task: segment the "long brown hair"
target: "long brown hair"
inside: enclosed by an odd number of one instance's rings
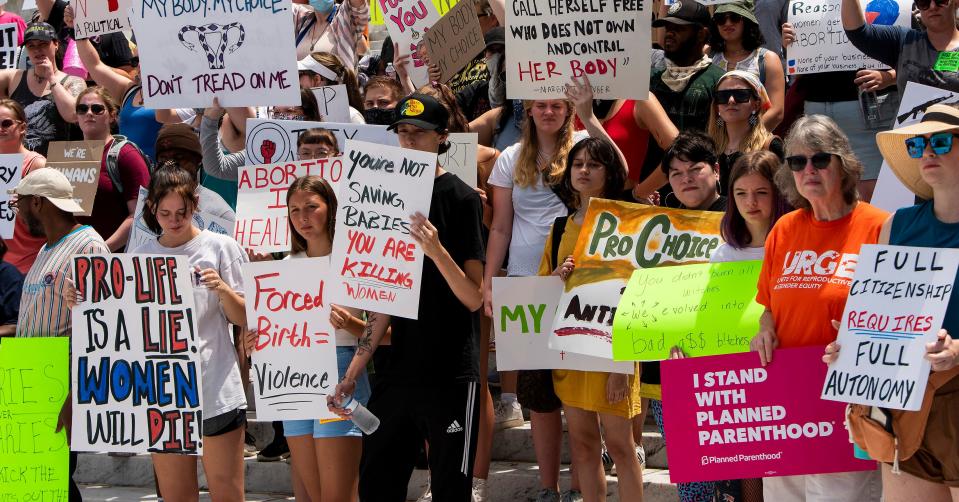
[[[180,166],[174,161],[167,161],[151,175],[148,193],[146,200],[147,210],[143,212],[144,221],[150,230],[157,234],[161,234],[162,230],[156,218],[156,212],[160,203],[167,195],[176,194],[180,196],[191,214],[197,209],[199,202],[196,192],[198,183],[195,177],[187,170]]]
[[[337,75],[336,83],[345,85],[346,87],[349,105],[362,113],[364,109],[363,101],[359,92],[359,83],[355,72],[350,68],[346,67],[336,55],[326,52],[314,52],[310,54],[313,59],[331,70]]]
[[[7,98],[2,98],[0,101],[0,107],[6,108],[11,112],[15,119],[23,125],[23,133],[20,140],[22,144],[25,137],[28,125],[24,109],[17,101]]]
[[[523,108],[526,115],[523,121],[520,151],[514,171],[514,182],[521,187],[532,186],[536,184],[540,171],[537,162],[540,147],[535,124],[529,113],[537,100],[523,100]],[[567,107],[567,116],[558,133],[558,138],[555,150],[548,160],[548,164],[546,169],[548,185],[555,185],[561,182],[566,166],[567,155],[573,144],[573,119],[575,112],[572,102],[562,98]]]
[[[288,188],[286,201],[288,206],[292,195],[297,191],[303,191],[315,194],[321,197],[327,205],[327,212],[326,231],[331,243],[333,242],[337,205],[337,200],[334,191],[328,182],[319,176],[310,175],[298,178]],[[291,254],[306,252],[308,246],[305,238],[296,231],[292,223],[292,219],[288,217],[288,222],[291,239]]]

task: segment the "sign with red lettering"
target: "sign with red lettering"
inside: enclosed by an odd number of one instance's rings
[[[338,383],[338,376],[334,330],[330,322],[330,305],[327,301],[330,257],[246,263],[242,264],[248,325],[256,332],[256,344],[252,355],[253,385],[258,419],[266,420],[333,419],[339,418],[327,410],[326,397]]]
[[[186,256],[114,254],[76,256],[73,263],[75,288],[82,299],[72,311],[72,451],[147,453],[163,452],[199,455],[203,453],[202,432],[201,368],[194,293],[195,278]]]
[[[949,249],[878,245],[862,245],[840,325],[838,340],[841,348],[838,360],[831,364],[822,391],[822,399],[913,411],[920,409],[930,370],[930,363],[924,358],[926,343],[935,342],[942,324],[955,283],[959,266],[959,249]]]
[[[399,45],[399,51],[394,57],[406,54],[411,55],[411,63],[412,67],[409,71],[409,75],[416,87],[428,84],[429,80],[427,64],[429,57],[425,33],[442,18],[431,0],[378,0],[387,29],[393,42]]]
[[[336,194],[343,172],[344,161],[341,156],[322,159],[294,161],[241,167],[238,180],[237,209],[233,237],[245,249],[251,249],[260,252],[290,251],[290,240],[286,199],[289,186],[299,177],[310,175],[316,175],[328,181]]]
[[[428,216],[437,159],[436,154],[357,141],[348,140],[343,158],[345,179],[341,182],[332,255],[332,273],[336,279],[334,298],[337,304],[413,319],[417,319],[424,253],[410,234],[410,215],[418,212]]]
[[[645,0],[588,0],[580,2],[559,2],[544,0],[516,0],[509,3],[506,13],[507,96],[512,99],[564,99],[565,84],[573,77],[589,77],[596,99],[647,99],[650,67],[651,22],[652,2]]]
[[[75,15],[74,27],[76,39],[81,39],[118,32],[130,29],[128,15],[132,0],[76,0],[72,2]]]

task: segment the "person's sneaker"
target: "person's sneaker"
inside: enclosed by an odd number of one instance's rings
[[[583,502],[583,497],[580,491],[570,489],[562,494],[560,497],[560,502]]]
[[[548,489],[544,488],[538,492],[535,502],[560,502],[560,495],[558,492]]]
[[[488,498],[488,489],[487,480],[478,478],[474,478],[472,488],[472,502],[487,502]]]
[[[245,433],[244,448],[244,458],[249,458],[257,456],[257,450],[254,437],[248,432]]]
[[[646,455],[644,447],[641,445],[636,447],[637,457],[638,458],[641,470],[646,469]],[[609,470],[611,476],[617,476],[616,467],[614,463]],[[608,454],[604,449],[603,455],[604,463]],[[612,461],[611,457],[609,461]]]
[[[516,400],[508,403],[500,399],[494,406],[494,430],[498,430],[521,426],[525,422],[520,405]]]
[[[273,462],[282,460],[290,456],[289,446],[284,438],[279,438],[279,440],[275,440],[261,450],[257,456],[257,460],[260,462]]]

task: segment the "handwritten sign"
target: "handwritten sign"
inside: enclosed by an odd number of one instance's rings
[[[74,28],[77,39],[81,39],[118,32],[130,29],[128,14],[133,3],[133,0],[75,0],[70,3],[74,6],[75,17]]]
[[[719,230],[722,213],[673,209],[593,198],[590,202],[573,254],[577,266],[566,282],[553,325],[550,348],[612,359],[613,322],[621,297],[634,270],[669,265],[708,262],[712,253],[723,242]]]
[[[2,154],[0,157],[0,238],[7,239],[12,239],[14,231],[16,214],[10,206],[10,203],[14,196],[7,193],[9,190],[16,187],[19,183],[22,175],[23,154]]]
[[[596,371],[632,374],[635,366],[630,363],[614,362],[607,359],[549,349],[548,342],[552,322],[563,287],[563,281],[557,276],[540,277],[494,277],[493,282],[493,296],[494,328],[496,332],[496,368],[501,371],[544,369],[567,369],[585,371]]]
[[[71,141],[67,142],[49,142],[46,167],[54,168],[62,172],[72,184],[74,200],[80,205],[83,211],[79,216],[87,216],[91,214],[99,182],[102,155],[105,145],[105,141]]]
[[[564,99],[565,84],[573,77],[589,77],[596,99],[647,99],[650,67],[651,21],[652,3],[646,0],[624,1],[598,0],[594,2],[571,3],[542,0],[518,0],[510,3],[506,13],[507,95],[513,99]]]
[[[193,214],[193,222],[196,227],[202,230],[208,230],[215,233],[232,236],[232,231],[236,215],[219,194],[201,185],[197,187],[197,193],[199,200],[199,206]],[[158,236],[147,226],[143,216],[148,190],[141,186],[138,192],[138,198],[134,213],[134,222],[131,228],[126,248],[126,252],[133,252],[148,241],[155,240]]]
[[[16,56],[18,47],[18,25],[15,23],[4,23],[0,25],[0,69],[16,68],[17,60]]]
[[[192,271],[186,256],[114,254],[76,256],[73,263],[75,284],[84,301],[72,310],[73,400],[72,448],[77,451],[145,453],[160,452],[203,454],[200,358]]]
[[[426,60],[428,56],[425,34],[441,17],[431,1],[427,0],[379,0],[379,6],[392,41],[399,45],[399,50],[394,57],[410,54],[412,67],[409,71],[409,75],[415,86],[419,87],[429,83],[429,78]]]
[[[152,108],[209,107],[217,96],[220,106],[300,105],[300,99],[293,30],[290,29],[291,0],[272,0],[261,2],[246,2],[242,0],[225,0],[213,2],[168,3],[151,0],[133,0],[130,19],[133,25],[139,47],[145,105]]]
[[[299,177],[310,175],[319,176],[329,181],[336,194],[343,174],[344,159],[340,157],[311,160],[292,161],[276,164],[268,164],[242,167],[239,174],[237,198],[237,215],[232,235],[241,247],[255,250],[259,252],[290,251],[290,238],[286,200],[288,188]]]
[[[672,483],[874,470],[877,463],[855,459],[848,433],[844,428],[845,405],[819,399],[819,389],[827,368],[821,361],[822,346],[776,350],[772,363],[763,368],[756,353],[748,353],[670,360],[661,364],[663,416],[669,462],[670,479]]]
[[[20,501],[67,500],[69,477],[69,449],[64,432],[55,432],[58,416],[69,391],[69,339],[65,337],[49,338],[6,338],[0,348],[0,372],[3,376],[3,388],[0,400],[0,428],[4,433],[3,446],[0,450],[0,500]]]
[[[471,187],[476,187],[478,174],[477,170],[478,138],[478,133],[449,133],[448,140],[450,147],[447,152],[438,156],[438,163],[448,171],[454,174]]]
[[[338,382],[336,348],[333,328],[329,321],[330,307],[326,297],[329,274],[329,257],[247,263],[242,265],[244,282],[248,323],[257,330],[258,336],[252,358],[253,386],[258,418],[265,420],[325,419],[339,418],[327,410],[326,398]]]
[[[347,123],[351,123],[350,112],[350,108],[346,86],[342,84],[330,86],[324,86],[313,88],[311,90],[317,102],[320,115],[325,122]]]
[[[926,343],[935,341],[957,278],[956,272],[959,267],[959,250],[950,249],[873,245],[862,245],[855,274],[840,324],[838,340],[842,348],[838,360],[831,364],[822,391],[822,399],[914,411],[920,409],[931,365],[924,357]]]
[[[248,165],[267,164],[295,160],[297,156],[297,137],[308,129],[319,128],[331,131],[336,137],[340,152],[344,151],[347,138],[391,146],[399,146],[397,135],[389,131],[386,126],[376,125],[264,119],[247,119],[247,131],[245,149]]]
[[[668,359],[672,347],[679,347],[688,356],[718,355],[748,351],[750,338],[758,331],[760,316],[765,309],[754,301],[762,261],[707,263],[636,270],[632,274],[615,314],[613,326],[613,358],[618,361],[647,361]]]
[[[887,67],[878,61],[868,57],[860,51],[848,40],[841,24],[840,15],[842,0],[793,0],[789,2],[787,17],[795,32],[795,40],[787,49],[787,73],[792,75],[841,71],[853,71],[865,68],[881,69]],[[910,27],[912,2],[907,0],[871,0],[865,6],[864,13],[867,23],[877,25]]]
[[[480,53],[485,49],[484,35],[472,0],[459,3],[431,27],[426,33],[426,43],[430,62],[440,69],[442,82],[447,82]]]
[[[378,0],[369,0],[370,22],[371,25],[384,25],[385,21]],[[440,16],[442,16],[449,12],[458,2],[455,0],[432,0],[432,4]]]
[[[435,154],[351,140],[347,140],[344,158],[346,178],[341,183],[331,264],[336,283],[334,293],[335,303],[412,319],[417,319],[424,254],[409,233],[409,216],[417,212],[428,216],[436,162]]]

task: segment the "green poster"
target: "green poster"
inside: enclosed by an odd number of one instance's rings
[[[69,390],[69,339],[65,337],[53,338],[6,338],[0,345],[0,430],[3,436],[0,446],[0,501],[64,501],[68,498],[69,452],[65,432],[55,432],[58,416]]]
[[[764,307],[754,302],[762,261],[742,261],[744,262],[708,263],[634,270],[615,313],[613,328],[613,358],[617,361],[648,361],[668,359],[672,347],[679,347],[689,357],[747,352],[750,339],[756,334]]]

